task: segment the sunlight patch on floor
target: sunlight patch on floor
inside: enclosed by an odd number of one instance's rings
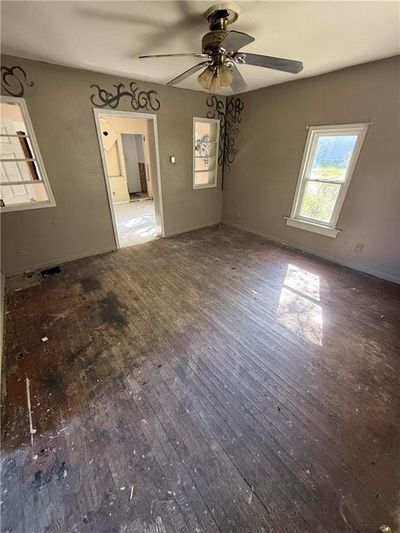
[[[158,235],[158,231],[155,220],[154,200],[145,200],[143,201],[137,201],[124,204],[114,205],[114,209],[116,220],[119,239],[121,247],[126,247],[154,240]]]
[[[287,270],[284,285],[281,291],[277,313],[279,322],[286,328],[299,336],[304,340],[316,345],[322,346],[323,334],[323,323],[322,308],[319,303],[320,299],[320,280],[318,275],[289,264]]]

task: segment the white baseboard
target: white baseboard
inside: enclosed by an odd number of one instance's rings
[[[217,221],[213,221],[206,224],[203,224],[185,227],[181,229],[165,233],[165,237],[169,237],[180,234],[200,229],[217,225],[221,223],[220,219]]]
[[[366,269],[347,261],[339,260],[335,257],[320,253],[308,248],[302,248],[297,244],[290,241],[287,241],[266,233],[242,225],[227,221],[222,221],[223,224],[237,228],[247,232],[264,238],[268,240],[299,251],[309,254],[358,271],[395,283],[400,284],[400,278],[389,274],[371,269]]]

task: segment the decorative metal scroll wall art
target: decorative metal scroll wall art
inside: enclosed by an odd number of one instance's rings
[[[130,82],[128,88],[122,83],[114,84],[115,92],[110,92],[93,83],[90,87],[96,89],[97,93],[91,95],[90,99],[93,105],[102,108],[108,107],[115,109],[119,105],[120,101],[123,97],[129,97],[131,105],[134,110],[143,110],[141,109],[157,111],[160,109],[160,102],[157,97],[157,91],[153,90],[148,91],[142,90],[137,87],[135,82]]]
[[[237,146],[237,138],[239,131],[239,125],[241,121],[241,113],[244,107],[242,100],[238,97],[232,96],[226,98],[226,103],[215,95],[211,95],[206,99],[206,104],[209,109],[206,117],[219,119],[220,123],[220,138],[218,159],[218,163],[222,168],[222,180],[229,171],[238,151]]]
[[[237,137],[239,133],[239,125],[241,121],[241,113],[244,107],[243,101],[238,97],[230,96],[232,97],[227,97],[226,103],[225,126],[224,158],[224,167],[230,172],[230,167],[233,163],[238,151],[237,144]]]
[[[207,118],[218,119],[220,122],[219,143],[218,164],[223,167],[224,157],[224,146],[225,124],[225,105],[224,100],[220,99],[215,95],[211,95],[206,99],[206,104],[209,109],[207,113]]]
[[[9,95],[16,97],[23,97],[25,92],[25,87],[32,87],[36,84],[32,81],[29,81],[26,72],[19,66],[14,66],[10,67],[2,66],[1,69],[1,86],[4,91]]]

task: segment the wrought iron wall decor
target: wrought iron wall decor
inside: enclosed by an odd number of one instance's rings
[[[153,90],[148,91],[142,90],[137,87],[135,82],[130,82],[128,88],[122,83],[112,85],[116,89],[115,93],[106,90],[95,84],[93,84],[89,87],[97,89],[97,93],[91,95],[90,99],[93,105],[102,108],[109,107],[113,109],[117,108],[122,97],[129,97],[131,105],[134,110],[143,110],[141,109],[157,111],[160,109],[160,102],[157,97],[157,91]]]
[[[1,86],[4,91],[9,95],[16,97],[24,97],[25,87],[33,87],[36,83],[32,81],[29,81],[26,73],[22,67],[16,65],[11,67],[1,66]]]
[[[241,113],[244,107],[243,101],[238,96],[228,96],[225,101],[215,95],[211,95],[206,99],[206,104],[209,109],[207,113],[207,118],[217,118],[220,122],[220,137],[218,163],[222,168],[222,180],[229,171],[238,151],[237,144],[237,138],[239,131],[239,125],[241,121]]]
[[[219,142],[218,165],[223,166],[224,158],[224,146],[225,124],[225,101],[215,95],[211,95],[206,99],[206,104],[209,109],[207,113],[207,118],[218,119],[220,122]]]
[[[241,113],[244,107],[243,101],[239,97],[231,96],[226,99],[225,129],[224,150],[224,169],[226,168],[229,173],[230,168],[233,163],[238,151],[237,144],[237,137],[239,133],[239,125],[241,121]]]

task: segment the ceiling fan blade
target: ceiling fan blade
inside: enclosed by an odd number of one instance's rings
[[[183,53],[181,54],[164,54],[146,55],[138,56],[139,59],[157,58],[170,57],[191,57],[204,58],[208,58],[209,56],[208,54],[198,53]]]
[[[235,60],[237,57],[239,65],[243,61],[244,65],[245,64],[267,68],[291,73],[296,74],[303,70],[303,62],[298,61],[262,55],[249,53],[240,53],[235,55]]]
[[[211,61],[207,61],[200,63],[190,68],[184,72],[167,83],[167,85],[175,85],[183,81],[190,76],[196,72],[204,68],[209,65],[210,65]]]
[[[234,30],[230,30],[227,34],[225,38],[219,43],[221,47],[228,51],[234,51],[234,52],[256,40],[255,38],[245,33]]]
[[[247,89],[247,84],[244,79],[241,73],[235,63],[232,63],[232,69],[233,79],[231,85],[232,90],[236,93],[237,92],[241,92]]]

